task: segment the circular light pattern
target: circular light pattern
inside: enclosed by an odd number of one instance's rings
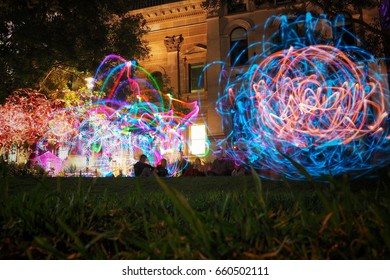
[[[317,45],[299,49],[291,48],[287,51],[281,51],[271,55],[260,63],[257,69],[253,72],[252,81],[255,99],[255,103],[259,113],[259,118],[264,136],[272,141],[287,141],[298,147],[306,148],[312,146],[327,146],[337,144],[347,144],[370,133],[374,134],[383,131],[381,125],[388,114],[385,107],[385,102],[381,85],[375,78],[366,76],[352,60],[347,57],[345,53],[331,46]]]
[[[0,148],[4,148],[6,152],[12,145],[20,146],[26,143],[31,144],[37,142],[48,129],[48,120],[53,113],[62,106],[62,103],[58,101],[52,101],[48,99],[42,94],[29,89],[22,89],[14,92],[6,99],[6,103],[4,105],[0,105]]]
[[[285,18],[273,18],[273,22],[278,21],[280,25],[278,35],[272,35],[270,39],[279,38],[280,44],[267,41],[262,43],[264,53],[253,57],[248,66],[241,68],[247,70],[237,75],[232,71],[226,82],[225,90],[218,102],[218,112],[222,115],[225,131],[231,131],[225,140],[228,147],[226,153],[236,161],[253,166],[261,176],[272,178],[277,174],[293,179],[307,179],[296,163],[302,166],[314,178],[321,180],[327,175],[337,175],[347,173],[352,177],[358,177],[375,168],[389,164],[389,96],[386,78],[381,72],[379,62],[371,55],[356,46],[346,46],[342,40],[338,40],[338,46],[330,39],[316,38],[317,31],[333,24],[324,17],[317,19],[308,14],[304,18],[300,17],[293,23]],[[298,29],[306,30],[304,38],[298,36]],[[342,20],[338,16],[336,24]],[[288,41],[289,47],[283,50]]]

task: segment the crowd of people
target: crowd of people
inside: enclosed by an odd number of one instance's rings
[[[134,172],[136,177],[146,177],[150,176],[154,173],[161,177],[166,177],[168,174],[167,166],[167,162],[166,159],[162,159],[159,164],[155,167],[154,167],[146,162],[147,160],[147,156],[143,154],[140,157],[139,161],[134,165]]]
[[[195,158],[194,162],[189,162],[183,156],[178,164],[178,169],[181,170],[180,176],[185,176],[183,177],[192,176],[243,176],[248,174],[248,170],[241,164],[228,159],[223,157],[223,153],[215,153],[216,159],[210,164],[206,164],[202,163],[202,160],[198,157]],[[146,177],[150,176],[154,173],[161,177],[166,177],[170,175],[168,171],[167,163],[166,159],[162,158],[157,166],[153,166],[147,163],[147,156],[143,154],[139,157],[139,161],[134,165],[134,173],[136,177]]]

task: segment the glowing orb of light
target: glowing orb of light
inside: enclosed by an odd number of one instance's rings
[[[261,62],[253,74],[252,80],[256,106],[259,112],[259,123],[265,142],[274,141],[282,142],[287,141],[293,145],[302,148],[327,146],[337,144],[347,144],[368,134],[380,133],[383,129],[381,126],[387,115],[382,87],[380,83],[373,77],[369,77],[344,53],[335,47],[319,45],[297,49],[291,48],[286,51],[281,51],[273,54]]]
[[[280,45],[270,42],[261,42],[264,53],[254,56],[245,67],[235,68],[230,73],[224,69],[221,74],[221,84],[226,85],[217,104],[217,110],[222,116],[227,146],[226,154],[237,162],[255,167],[260,176],[273,179],[276,174],[298,180],[307,178],[296,164],[300,164],[316,180],[326,180],[327,175],[338,175],[347,173],[352,177],[358,177],[376,168],[390,164],[389,107],[389,91],[385,71],[380,69],[380,63],[370,54],[357,46],[347,46],[339,39],[340,46],[330,39],[320,41],[315,36],[319,27],[332,27],[332,23],[324,17],[317,19],[308,14],[304,17],[299,17],[295,25],[307,32],[295,32],[293,25],[282,16],[279,34],[270,38],[281,38]],[[305,34],[304,38],[298,37],[300,33]]]

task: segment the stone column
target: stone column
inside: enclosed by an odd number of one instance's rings
[[[222,129],[222,120],[219,114],[215,111],[216,103],[218,100],[218,92],[221,90],[219,82],[220,82],[221,66],[218,64],[212,66],[206,71],[207,79],[207,120],[208,126],[210,130],[209,135],[213,138],[221,138],[225,136]],[[207,19],[207,63],[209,63],[221,60],[220,25],[220,17],[212,17]]]
[[[181,99],[181,95],[180,74],[180,51],[182,44],[184,40],[183,36],[180,34],[181,35],[167,36],[165,37],[164,42],[166,48],[168,53],[168,68],[170,73],[176,73],[176,80],[173,76],[172,78],[173,83],[174,81],[174,86],[177,90],[177,95],[178,99]]]

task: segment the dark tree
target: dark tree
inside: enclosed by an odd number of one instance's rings
[[[82,0],[1,0],[0,6],[0,101],[16,88],[27,87],[38,87],[39,82],[52,67],[69,67],[84,71],[94,72],[99,63],[107,54],[114,53],[129,59],[139,59],[147,56],[149,51],[146,42],[142,40],[142,36],[147,32],[146,22],[141,15],[129,15],[128,1]]]

